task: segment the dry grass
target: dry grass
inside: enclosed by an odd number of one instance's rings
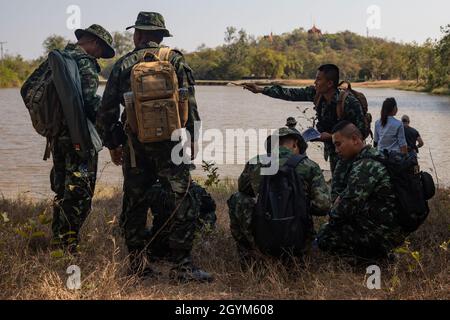
[[[432,214],[424,226],[410,238],[409,251],[401,254],[397,262],[382,266],[382,290],[367,290],[365,269],[352,267],[344,262],[320,253],[306,257],[304,265],[287,268],[276,262],[269,262],[263,271],[241,272],[234,244],[229,231],[226,201],[235,188],[235,183],[228,181],[210,190],[218,204],[218,229],[197,239],[194,251],[194,258],[199,265],[214,274],[216,281],[211,284],[175,284],[168,277],[169,266],[159,263],[155,267],[164,273],[159,279],[142,281],[127,275],[126,251],[122,240],[118,233],[117,218],[121,204],[121,193],[119,189],[98,188],[93,210],[82,231],[81,255],[77,257],[68,256],[54,257],[48,245],[50,231],[46,219],[50,214],[50,201],[34,202],[22,197],[12,200],[0,200],[0,218],[0,299],[7,299],[450,299],[450,289],[448,245],[443,243],[449,240],[450,216],[450,190],[441,190],[431,204]],[[67,280],[66,268],[73,264],[80,266],[82,273],[82,289],[77,291],[68,290],[65,284]],[[31,238],[26,236],[29,226],[36,234]]]

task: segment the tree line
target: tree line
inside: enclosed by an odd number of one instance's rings
[[[334,63],[340,67],[343,79],[354,81],[366,81],[391,79],[414,80],[428,91],[438,88],[450,89],[449,61],[450,57],[450,24],[441,28],[442,36],[439,40],[428,39],[424,44],[411,43],[406,44],[373,37],[366,37],[347,31],[331,34],[310,33],[301,28],[279,35],[272,35],[257,38],[248,34],[245,30],[232,27],[226,29],[223,45],[213,48],[202,45],[193,52],[185,54],[186,59],[194,71],[197,79],[208,80],[232,80],[252,78],[285,79],[313,79],[317,68],[322,63]],[[56,35],[51,35],[43,43],[44,55],[36,60],[26,61],[19,55],[15,56],[7,55],[0,63],[0,87],[18,87],[26,78],[44,59],[51,49],[63,49],[67,42],[66,38]],[[101,75],[107,79],[116,59],[133,49],[132,33],[128,32],[114,32],[113,36],[117,54],[115,60],[99,60],[102,67]]]

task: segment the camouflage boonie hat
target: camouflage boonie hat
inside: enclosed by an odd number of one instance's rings
[[[112,46],[113,39],[110,33],[105,29],[101,26],[96,24],[92,24],[89,28],[85,29],[79,29],[75,30],[75,35],[78,40],[84,35],[87,34],[93,35],[100,39],[103,45],[103,51],[102,58],[108,59],[115,57],[115,51]]]
[[[292,136],[296,138],[299,142],[299,147],[302,153],[306,152],[308,145],[306,141],[304,139],[301,133],[296,129],[286,127],[282,127],[272,135],[268,137],[265,144],[266,146],[266,150],[270,152],[271,146],[271,141],[272,137],[277,137],[279,138],[288,136]]]
[[[289,117],[288,119],[287,117],[286,126],[289,127],[295,127],[298,123],[294,117]]]
[[[164,19],[162,15],[156,12],[139,12],[135,25],[127,27],[126,30],[133,28],[148,31],[162,31],[164,37],[172,37],[171,33],[166,28]]]

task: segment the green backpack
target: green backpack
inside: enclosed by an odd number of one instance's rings
[[[49,145],[51,140],[58,135],[62,126],[63,113],[60,100],[53,82],[52,73],[47,60],[46,60],[36,69],[26,81],[22,87],[20,92],[31,119],[33,127],[37,133],[46,138],[47,138],[47,145],[44,160],[49,159]]]

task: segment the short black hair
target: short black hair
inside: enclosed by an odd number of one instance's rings
[[[279,143],[280,147],[282,145],[288,140],[293,139],[291,140],[296,140],[301,153],[305,153],[307,151],[308,147],[308,145],[306,141],[302,138],[300,134],[298,135],[292,135],[284,136],[279,138]]]
[[[332,130],[332,134],[336,134],[336,133],[340,132],[345,136],[349,137],[354,134],[356,134],[360,139],[364,140],[363,136],[361,132],[352,122],[344,120],[335,125]]]
[[[336,65],[332,64],[324,64],[319,67],[318,70],[319,71],[323,72],[327,79],[331,81],[333,81],[334,86],[337,88],[339,85],[340,75],[340,71],[338,67]]]

